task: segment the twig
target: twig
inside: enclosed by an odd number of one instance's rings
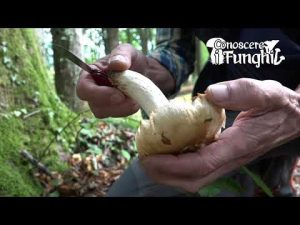
[[[69,126],[77,119],[82,115],[80,114],[82,114],[89,111],[90,110],[86,110],[82,112],[80,112],[72,119],[63,127],[59,133],[54,135],[54,137],[45,148],[42,152],[47,153],[47,152],[50,147],[55,141],[58,135],[60,134]]]
[[[52,178],[53,178],[53,176],[49,169],[43,164],[36,159],[34,158],[32,154],[25,150],[22,150],[21,153],[22,156],[26,159],[32,164],[38,168],[38,169],[46,174]]]
[[[40,113],[41,110],[40,109],[35,111],[34,111],[30,113],[23,116],[23,119],[27,119],[27,118],[36,114]]]

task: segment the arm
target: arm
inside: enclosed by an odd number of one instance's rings
[[[169,94],[174,94],[178,92],[182,84],[187,80],[189,76],[193,71],[194,67],[195,55],[195,39],[194,35],[192,31],[187,29],[170,28],[168,29],[157,29],[157,48],[148,56],[152,59],[154,59],[167,69],[172,76],[175,81],[175,89]]]

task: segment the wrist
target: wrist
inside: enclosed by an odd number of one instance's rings
[[[147,66],[144,72],[144,75],[150,79],[161,89],[164,94],[169,95],[173,93],[176,85],[175,80],[168,69],[162,65],[159,61],[150,57],[146,57],[147,59]]]
[[[152,58],[147,56],[140,52],[138,52],[138,53],[132,62],[132,65],[130,69],[140,73],[142,74],[154,82],[162,91],[165,95],[169,95],[169,94],[174,92],[175,88],[175,81],[173,77],[169,71],[162,65],[156,60]]]

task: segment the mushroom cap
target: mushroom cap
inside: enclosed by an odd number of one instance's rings
[[[212,142],[217,138],[225,124],[225,110],[215,105],[207,100],[204,94],[198,94],[193,100],[192,104],[181,102],[177,102],[173,101],[169,104],[152,112],[149,117],[149,120],[143,120],[136,134],[137,149],[140,157],[156,154],[173,154],[196,150]]]

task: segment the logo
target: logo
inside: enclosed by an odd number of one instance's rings
[[[221,38],[212,38],[206,43],[207,47],[212,48],[210,59],[211,63],[215,65],[220,65],[225,63],[227,64],[231,63],[236,64],[252,64],[259,68],[263,64],[268,64],[279,65],[286,58],[282,55],[280,55],[281,51],[279,48],[274,48],[280,40],[273,40],[261,42],[227,42]],[[260,53],[235,53],[236,49],[243,50],[255,50]]]

